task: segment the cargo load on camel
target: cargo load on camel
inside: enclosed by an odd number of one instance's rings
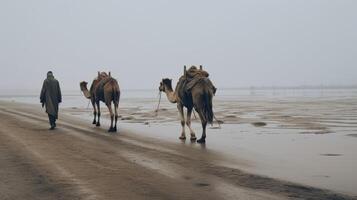
[[[188,70],[184,69],[184,75],[180,77],[175,90],[178,95],[176,96],[184,96],[189,93],[190,93],[192,88],[198,83],[202,81],[205,81],[213,91],[213,94],[215,94],[217,89],[216,88],[210,80],[209,77],[209,73],[202,69],[201,65],[199,70],[196,66],[191,66]]]

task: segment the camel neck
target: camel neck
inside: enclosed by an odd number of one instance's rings
[[[165,92],[166,95],[168,99],[171,103],[177,103],[177,100],[175,92],[171,89],[173,88],[167,88]]]
[[[90,91],[87,91],[89,90],[85,87],[86,88],[81,89],[83,93],[84,96],[88,99],[92,98],[91,97]]]

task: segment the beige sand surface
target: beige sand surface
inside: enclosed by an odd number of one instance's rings
[[[235,96],[231,99],[227,98],[217,98],[214,103],[214,109],[218,119],[224,122],[220,130],[216,125],[209,127],[206,148],[223,154],[231,160],[246,161],[250,163],[249,167],[243,166],[238,167],[252,173],[326,189],[357,196],[357,174],[355,170],[357,166],[357,141],[355,136],[357,131],[357,98],[351,91],[345,94],[338,90],[325,95],[312,97],[303,95],[293,96]],[[131,130],[139,136],[179,143],[177,139],[181,130],[176,107],[165,99],[162,102],[158,117],[154,111],[157,102],[153,99],[124,99],[121,105],[120,113],[123,117],[119,127]],[[92,117],[90,108],[79,107],[63,109],[67,113],[90,121]],[[198,120],[194,120],[193,126],[199,137],[201,129]],[[235,166],[235,163],[225,163],[225,165]],[[191,146],[186,143],[185,145],[191,147],[198,147],[195,145]],[[107,115],[104,108],[104,119]]]
[[[41,112],[39,106],[31,106],[12,103],[0,102],[0,195],[0,199],[288,199],[352,199],[353,197],[340,194],[325,190],[247,173],[237,168],[219,165],[227,159],[224,155],[215,152],[206,148],[188,148],[184,145],[150,138],[140,137],[122,129],[118,134],[108,134],[104,128],[95,128],[88,125],[86,121],[63,115],[58,124],[59,128],[52,132],[48,130],[46,115]],[[250,165],[243,160],[239,164],[246,167]]]

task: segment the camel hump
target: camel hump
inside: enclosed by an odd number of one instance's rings
[[[101,87],[104,87],[104,85],[111,81],[114,81],[112,80],[117,81],[113,78],[108,76],[109,77],[106,77],[101,80],[100,80],[98,84],[100,84],[97,86]]]
[[[186,73],[188,77],[188,78],[203,77],[209,77],[209,73],[208,72],[203,70],[201,66],[200,65],[200,69],[199,69],[195,66],[191,66],[187,71],[187,73]]]
[[[178,94],[178,96],[183,96],[183,95],[191,92],[192,88],[196,86],[198,83],[202,83],[212,90],[213,94],[215,94],[216,90],[216,88],[211,81],[210,81],[208,72],[205,71],[200,68],[199,70],[196,66],[191,66],[186,72],[179,80],[178,82],[175,90]]]
[[[95,88],[95,92],[98,99],[100,100],[104,100],[104,87],[108,84],[114,82],[115,84],[113,85],[118,85],[117,81],[115,81],[117,80],[111,77],[107,77],[102,79],[97,83],[97,84]]]

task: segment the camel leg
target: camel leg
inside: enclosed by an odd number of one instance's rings
[[[118,131],[117,130],[117,126],[118,114],[118,103],[114,103],[115,118],[114,132]]]
[[[110,114],[111,122],[110,128],[109,128],[108,132],[113,132],[114,131],[113,124],[114,116],[111,104],[110,102],[107,106],[109,110]]]
[[[202,113],[203,112],[198,112],[201,120],[202,128],[202,135],[200,139],[198,140],[197,141],[197,142],[202,144],[205,143],[206,135],[206,130],[207,122],[205,118]]]
[[[177,108],[178,108],[181,119],[182,132],[180,137],[179,138],[179,139],[184,140],[186,139],[185,132],[185,121],[184,116],[183,105],[179,104],[177,104]]]
[[[92,123],[92,124],[96,124],[96,120],[97,112],[96,106],[94,101],[92,101],[92,104],[94,111],[93,110],[94,119]]]
[[[188,127],[189,128],[191,137],[191,141],[196,141],[196,139],[197,139],[193,130],[191,126],[191,116],[193,109],[194,108],[188,108],[187,111],[187,115],[186,124]]]
[[[97,127],[101,126],[100,125],[100,118],[101,114],[100,107],[100,101],[96,102],[96,103],[98,111],[97,114],[98,120],[96,124]]]

